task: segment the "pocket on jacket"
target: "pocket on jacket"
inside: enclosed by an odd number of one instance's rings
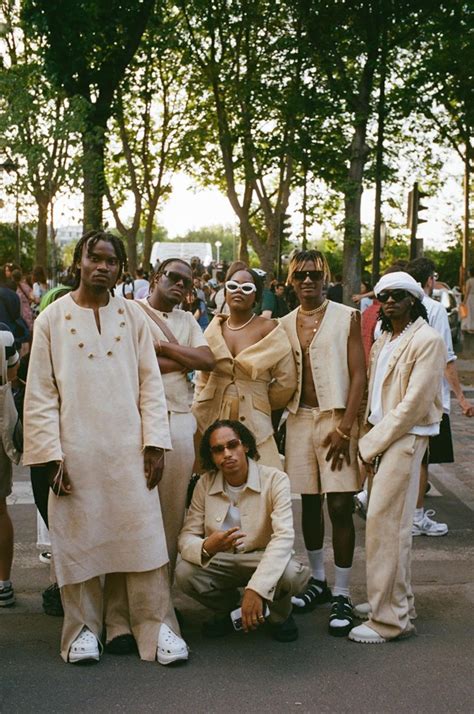
[[[199,395],[195,397],[194,401],[198,403],[208,401],[214,398],[215,393],[217,388],[215,384],[213,385],[209,385],[205,387]]]
[[[269,402],[254,396],[252,399],[253,405],[256,409],[270,416],[271,414],[271,408]]]

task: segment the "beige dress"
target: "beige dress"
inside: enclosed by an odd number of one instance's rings
[[[256,439],[261,464],[281,469],[281,461],[273,436],[273,428],[271,418],[272,410],[283,408],[290,400],[296,389],[296,368],[290,343],[284,329],[279,325],[259,342],[241,351],[237,356],[233,357],[223,337],[222,326],[225,317],[217,316],[204,333],[216,360],[216,365],[212,373],[199,373],[197,381],[193,409],[201,433],[217,419],[228,419],[239,420],[252,431]]]
[[[148,445],[169,449],[171,445],[163,387],[150,333],[142,310],[131,301],[111,296],[107,306],[99,309],[101,332],[97,328],[93,310],[79,307],[68,294],[51,305],[37,318],[25,398],[25,441],[24,464],[29,465],[64,460],[72,488],[71,495],[59,497],[49,494],[49,521],[57,578],[59,586],[83,582],[105,573],[143,572],[159,568],[168,562],[158,491],[147,489],[144,472],[143,448]]]

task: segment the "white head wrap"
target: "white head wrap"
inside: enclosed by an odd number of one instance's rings
[[[421,300],[425,297],[425,293],[420,283],[416,282],[412,276],[407,273],[402,271],[389,273],[381,277],[377,284],[374,287],[374,291],[376,298],[382,291],[389,290],[401,289],[405,290],[415,297]]]

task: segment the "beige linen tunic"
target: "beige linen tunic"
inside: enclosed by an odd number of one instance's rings
[[[286,334],[280,324],[270,333],[257,343],[241,351],[237,356],[233,357],[224,339],[222,332],[222,324],[226,317],[216,316],[204,333],[217,364],[212,373],[198,372],[195,395],[192,409],[198,423],[199,432],[203,433],[207,427],[217,419],[237,419],[246,425],[254,434],[261,458],[266,465],[281,466],[273,436],[273,428],[271,420],[271,411],[285,407],[293,395],[297,385],[296,368],[290,343]],[[268,440],[271,440],[275,454],[272,459],[272,450],[268,450],[270,460],[265,460]]]
[[[63,459],[72,487],[71,495],[58,497],[50,493],[49,520],[58,586],[82,582],[104,573],[149,571],[163,566],[168,560],[157,489],[148,491],[144,473],[143,448],[148,445],[169,449],[171,445],[163,387],[150,332],[143,311],[131,301],[112,296],[107,306],[99,309],[101,333],[97,328],[93,310],[79,307],[69,294],[51,305],[37,318],[25,398],[25,440],[24,465],[30,465]]]

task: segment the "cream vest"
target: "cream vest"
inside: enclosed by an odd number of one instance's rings
[[[310,346],[310,359],[313,378],[320,409],[326,411],[346,408],[350,384],[350,377],[347,358],[347,347],[353,316],[356,310],[341,304],[330,301],[320,326]],[[300,402],[302,386],[302,369],[303,365],[301,345],[298,338],[296,325],[298,308],[279,320],[288,335],[293,351],[297,367],[297,391],[288,405],[288,409],[294,414],[297,410]]]

